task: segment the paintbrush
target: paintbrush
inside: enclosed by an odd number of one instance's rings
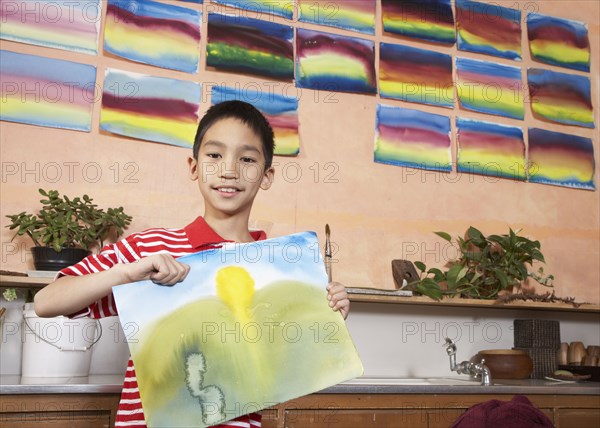
[[[326,270],[328,277],[328,281],[332,283],[332,256],[330,238],[330,228],[328,224],[326,224],[325,231],[326,236],[325,249],[325,264]]]

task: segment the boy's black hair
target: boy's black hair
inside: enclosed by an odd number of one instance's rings
[[[194,142],[193,153],[194,158],[198,160],[198,154],[202,139],[210,127],[220,120],[227,118],[234,118],[241,121],[252,129],[262,141],[263,150],[265,158],[265,171],[271,166],[275,144],[274,141],[274,134],[271,126],[263,114],[251,104],[242,101],[234,100],[219,103],[211,106],[201,120],[198,126]]]

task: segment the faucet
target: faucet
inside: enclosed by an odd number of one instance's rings
[[[490,369],[484,364],[486,359],[481,359],[480,363],[473,363],[468,361],[464,361],[458,364],[456,362],[456,353],[457,349],[456,346],[451,339],[445,337],[445,342],[444,346],[449,357],[450,361],[450,370],[455,371],[459,374],[467,374],[474,377],[481,377],[481,385],[487,386],[492,385],[492,379]]]

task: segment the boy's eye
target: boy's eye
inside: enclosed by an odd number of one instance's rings
[[[242,162],[247,163],[254,163],[257,161],[253,158],[249,157],[242,157],[241,160]]]
[[[207,153],[206,156],[208,156],[210,158],[216,159],[220,157],[220,154],[216,153]]]

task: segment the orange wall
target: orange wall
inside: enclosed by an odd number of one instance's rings
[[[349,286],[393,287],[390,264],[392,259],[424,260],[428,265],[442,266],[453,251],[431,232],[441,229],[457,235],[473,224],[485,233],[506,233],[509,226],[540,242],[547,261],[546,271],[556,275],[556,294],[600,304],[600,256],[599,193],[464,174],[444,174],[373,163],[374,122],[378,97],[374,96],[297,90],[300,96],[301,154],[298,158],[275,158],[277,173],[275,185],[257,198],[253,218],[273,221],[272,236],[304,230],[314,230],[322,234],[326,222],[332,227],[332,237],[337,247],[334,277]],[[5,215],[33,209],[38,202],[37,187],[57,189],[70,195],[89,193],[101,207],[123,205],[134,218],[130,231],[159,226],[182,227],[204,211],[196,186],[187,179],[186,162],[189,150],[109,135],[99,131],[100,102],[94,106],[92,133],[86,133],[0,122],[0,135],[2,168],[1,197],[2,269],[25,271],[32,268],[26,239],[12,242]],[[266,90],[270,87],[257,78],[206,70],[204,59],[197,75],[169,71],[103,55],[93,56],[3,41],[2,49],[92,64],[98,68],[98,83],[102,82],[105,69],[111,67],[159,76],[199,81],[203,84],[202,113],[210,103],[209,84],[257,84]],[[587,22],[592,46],[592,90],[596,125],[600,124],[598,94],[599,72],[599,2],[558,0],[554,1],[496,2],[509,6]],[[462,111],[461,117],[478,118],[526,127],[535,126],[590,137],[594,140],[596,165],[600,165],[598,137],[593,130],[547,124],[534,119],[527,107],[525,122]],[[378,24],[377,34],[371,39],[402,43],[448,52],[447,48],[382,35]],[[393,101],[384,100],[388,104],[453,115],[457,111]],[[278,93],[293,94],[297,89],[283,83],[274,87]],[[531,64],[524,34],[524,68]],[[460,56],[486,59],[480,55],[460,52]],[[352,35],[356,34],[328,28],[324,31]],[[205,48],[206,22],[204,18],[202,52]],[[511,60],[487,59],[515,65]],[[294,23],[299,27],[318,28],[307,24]],[[212,10],[224,8],[205,4]],[[545,68],[562,70],[556,67],[541,65]],[[599,184],[597,169],[595,183]]]

